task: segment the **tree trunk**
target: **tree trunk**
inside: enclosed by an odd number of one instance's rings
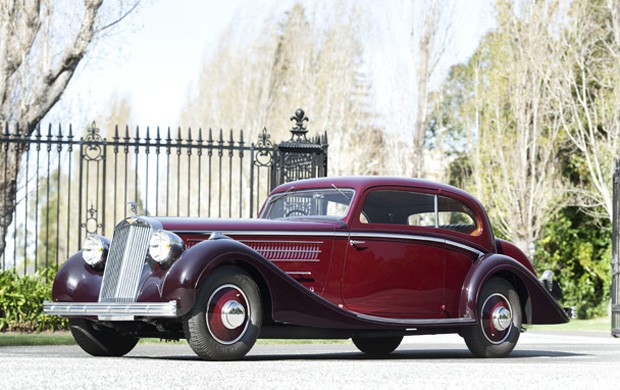
[[[5,238],[8,232],[8,229],[13,220],[13,215],[16,205],[17,181],[18,169],[21,159],[21,152],[19,149],[19,144],[12,144],[6,143],[2,145],[2,155],[0,165],[0,176],[3,180],[0,180],[0,256],[4,253],[3,264],[3,270],[6,263],[7,256],[5,255],[6,242]]]

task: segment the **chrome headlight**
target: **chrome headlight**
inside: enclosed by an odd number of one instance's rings
[[[185,248],[184,242],[176,234],[163,230],[159,230],[151,236],[149,244],[149,254],[153,260],[160,264],[163,267],[167,267],[179,258]]]
[[[88,236],[83,244],[82,251],[82,256],[85,262],[95,269],[102,269],[107,258],[110,242],[107,238],[99,235],[92,234]]]

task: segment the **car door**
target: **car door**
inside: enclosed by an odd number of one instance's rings
[[[386,318],[446,318],[443,293],[446,258],[443,244],[428,232],[430,226],[435,227],[434,217],[437,198],[433,192],[398,188],[380,188],[367,191],[352,221],[342,283],[342,294],[345,307],[357,313]]]

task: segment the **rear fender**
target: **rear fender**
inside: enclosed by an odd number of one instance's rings
[[[569,317],[558,303],[544,287],[530,270],[525,267],[522,263],[510,257],[499,254],[486,254],[477,260],[465,279],[461,295],[460,308],[460,317],[478,320],[477,305],[479,294],[485,282],[492,277],[501,277],[509,281],[515,288],[519,294],[525,322],[532,324],[552,324],[565,323],[569,321]]]

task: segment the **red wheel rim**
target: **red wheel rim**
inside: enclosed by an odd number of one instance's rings
[[[482,306],[480,316],[480,320],[483,333],[487,340],[494,344],[499,344],[506,340],[512,329],[512,310],[509,301],[504,295],[497,293],[491,295],[487,298]],[[507,325],[502,326],[498,326],[498,321],[497,317],[500,313],[509,317],[504,317],[501,321]]]
[[[207,306],[206,321],[208,329],[212,337],[217,341],[223,344],[232,344],[238,341],[243,335],[248,327],[250,315],[250,309],[247,298],[240,288],[231,284],[227,284],[221,286],[214,291],[209,299]]]

